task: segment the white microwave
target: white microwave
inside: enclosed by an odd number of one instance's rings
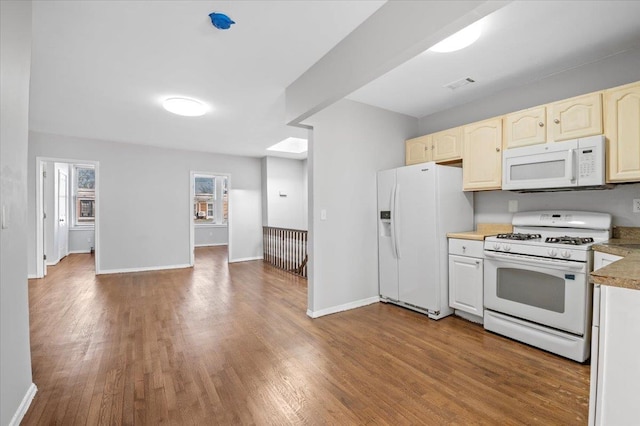
[[[532,191],[540,190],[581,189],[605,186],[605,137],[600,135],[577,139],[503,150],[503,176],[502,189]]]

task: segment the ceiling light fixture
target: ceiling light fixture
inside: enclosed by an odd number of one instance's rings
[[[482,30],[481,26],[479,22],[475,22],[452,35],[431,47],[429,51],[441,53],[445,53],[457,51],[467,47],[477,41],[481,34]]]
[[[172,97],[164,100],[162,104],[165,110],[178,115],[187,116],[201,116],[205,114],[208,108],[204,103],[195,99],[180,97]]]
[[[289,137],[278,143],[266,149],[268,150],[291,153],[295,154],[299,154],[307,152],[308,148],[306,139],[297,138],[293,137]]]

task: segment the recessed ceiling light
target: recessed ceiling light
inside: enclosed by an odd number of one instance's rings
[[[293,137],[289,137],[278,143],[266,149],[268,150],[298,154],[307,152],[307,140]]]
[[[475,22],[452,35],[433,46],[429,50],[434,52],[443,53],[453,52],[464,48],[477,41],[481,34],[482,30],[481,26],[479,22]]]
[[[195,99],[179,97],[172,97],[164,100],[162,104],[164,109],[175,114],[185,116],[201,116],[205,114],[207,110],[207,106],[203,103]]]

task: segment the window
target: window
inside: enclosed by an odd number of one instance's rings
[[[194,189],[193,211],[195,224],[227,224],[228,211],[228,199],[227,176],[205,175],[194,175],[193,185]]]
[[[74,226],[90,226],[94,225],[95,219],[95,170],[93,166],[79,165],[73,165],[73,185],[72,192],[75,204],[74,215]]]

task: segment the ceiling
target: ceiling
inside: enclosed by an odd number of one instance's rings
[[[587,64],[624,51],[640,49],[640,1],[515,1],[480,20],[482,35],[475,44],[456,52],[442,53],[426,51],[353,93],[347,98],[419,118],[485,97],[505,89],[524,85],[560,72]],[[452,90],[444,85],[468,77],[476,82]]]
[[[30,117],[30,130],[70,136],[257,157],[267,155],[266,148],[288,137],[306,137],[305,130],[285,125],[284,89],[383,5],[385,1],[307,1],[45,1],[33,1],[33,28]],[[425,52],[349,95],[350,99],[419,118],[566,70],[627,50],[640,50],[640,1],[516,1],[483,18],[483,36],[473,45],[453,54]],[[209,105],[211,111],[203,117],[180,117],[162,110],[161,99],[171,96],[185,96],[200,99]],[[225,13],[238,23],[225,32],[212,27],[207,14],[215,11]],[[455,80],[469,76],[477,82],[454,90],[442,87]]]

